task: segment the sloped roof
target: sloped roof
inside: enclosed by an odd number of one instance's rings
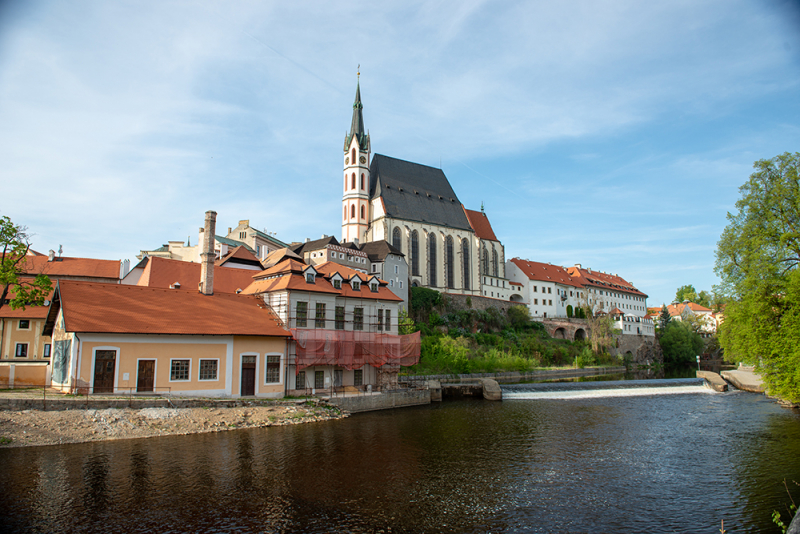
[[[260,260],[251,252],[243,246],[238,246],[221,258],[215,262],[215,266],[224,266],[227,262],[258,266],[260,269],[261,265]]]
[[[136,285],[158,288],[168,288],[177,281],[181,286],[181,290],[197,291],[201,275],[202,264],[158,257],[150,257]],[[257,271],[222,266],[214,268],[214,293],[235,293],[237,289],[243,289],[252,283],[254,274],[258,274]]]
[[[472,230],[460,202],[442,170],[381,155],[374,154],[370,168],[370,199],[382,197],[387,216],[394,218],[433,224],[467,230]]]
[[[226,245],[230,247],[235,247],[242,246],[252,253],[256,253],[250,246],[245,243],[232,239],[223,236],[215,235],[215,240],[220,243]]]
[[[262,261],[262,265],[264,268],[268,268],[281,262],[283,259],[290,258],[298,260],[302,262],[303,261],[301,256],[297,254],[287,247],[283,247],[268,254],[266,258]]]
[[[45,330],[51,332],[58,312],[57,307],[62,307],[64,312],[65,329],[70,332],[96,333],[201,335],[233,335],[290,337],[290,333],[280,326],[280,321],[261,299],[250,296],[222,293],[204,295],[196,291],[185,291],[125,285],[60,280],[57,287]]]
[[[494,233],[488,218],[484,213],[464,208],[465,213],[472,228],[475,232],[476,236],[484,240],[499,241]]]
[[[49,262],[47,256],[32,256],[28,255],[20,264],[26,274],[36,275],[41,273],[51,277],[66,277],[64,276],[91,278],[120,279],[120,262],[116,260],[106,260],[87,258],[61,257]]]
[[[295,253],[301,255],[305,252],[325,248],[329,244],[338,245],[340,244],[334,236],[328,236],[326,237],[292,246],[288,247]]]
[[[627,293],[647,298],[647,295],[635,288],[633,285],[617,275],[610,274],[575,266],[567,269],[570,276],[577,282],[584,286]]]
[[[379,240],[381,241],[368,242],[361,245],[360,250],[366,253],[370,261],[375,262],[384,261],[389,254],[392,254],[400,256],[405,256],[402,252],[393,246],[386,240]]]
[[[41,319],[47,317],[49,306],[33,306],[29,305],[24,308],[12,309],[9,304],[4,304],[0,309],[0,319],[14,319],[18,318],[25,319]],[[10,301],[16,297],[16,293],[10,290],[5,299]],[[54,289],[52,289],[45,299],[48,301],[52,300]],[[33,277],[20,277],[20,281],[32,281]],[[52,285],[55,286],[55,281]]]
[[[530,280],[553,282],[576,287],[583,287],[579,283],[572,278],[564,267],[560,266],[531,261],[518,258],[514,258],[510,261],[515,264]]]

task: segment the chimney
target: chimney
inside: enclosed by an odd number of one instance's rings
[[[55,251],[51,249],[49,252],[48,257],[48,262],[53,262],[55,258]]]
[[[215,254],[214,250],[215,240],[215,226],[217,212],[208,210],[205,214],[205,224],[202,235],[201,270],[200,292],[206,295],[213,295],[213,281]]]

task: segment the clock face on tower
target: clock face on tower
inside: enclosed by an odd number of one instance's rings
[[[349,157],[346,157],[345,160],[345,165],[349,165]]]
[[[364,164],[365,162],[366,164],[366,158],[365,156],[361,156],[360,159],[360,163]]]

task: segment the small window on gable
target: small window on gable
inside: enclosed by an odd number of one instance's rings
[[[310,272],[306,274],[307,283],[314,283],[315,281],[315,274]]]
[[[337,289],[341,289],[341,280],[337,279],[334,279],[333,284],[334,288]]]
[[[376,283],[372,283],[371,286],[371,291],[375,293],[379,292],[378,291],[378,284]]]
[[[360,289],[360,281],[356,280],[352,282],[352,286],[353,290],[359,291]]]

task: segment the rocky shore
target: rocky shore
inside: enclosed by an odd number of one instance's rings
[[[174,408],[152,407],[138,409],[131,408],[81,409],[46,411],[33,409],[19,410],[0,410],[0,448],[62,444],[119,439],[126,439],[223,431],[239,429],[287,425],[344,418],[349,415],[335,407],[320,403],[310,402],[299,404],[285,404],[241,406],[236,407],[212,406],[197,408]]]

